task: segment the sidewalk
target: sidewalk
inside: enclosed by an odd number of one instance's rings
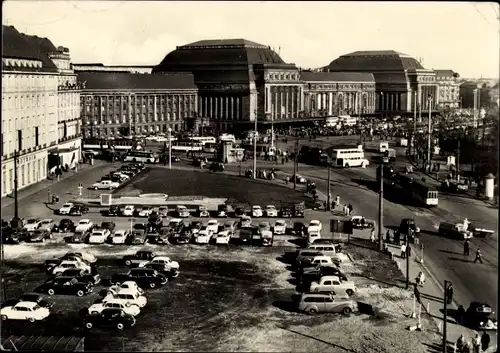
[[[421,259],[418,245],[412,243],[411,248],[411,257],[409,263],[410,290],[413,292],[413,287],[414,279],[420,271],[427,277],[423,287],[419,287],[421,301],[423,305],[422,312],[432,318],[438,328],[440,334],[442,334],[443,324],[443,297],[444,291],[443,284],[436,279]],[[451,348],[462,334],[463,334],[467,340],[471,340],[475,337],[476,333],[482,333],[457,324],[456,321],[449,315],[451,311],[456,310],[459,304],[453,300],[452,304],[447,306],[448,310],[447,327],[447,340]],[[406,259],[401,258],[400,253],[400,246],[392,244],[387,244],[387,248],[389,252],[405,277],[406,277]],[[492,338],[491,347],[486,352],[495,352],[497,347],[493,334],[489,333]],[[436,330],[436,328],[424,328],[424,330]]]

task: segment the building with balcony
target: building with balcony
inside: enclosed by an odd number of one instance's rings
[[[344,55],[334,60],[322,70],[332,72],[359,72],[372,73],[375,79],[376,99],[376,112],[384,114],[402,114],[412,112],[416,102],[418,110],[429,111],[429,97],[433,98],[431,110],[437,109],[438,99],[437,91],[436,72],[423,68],[420,62],[408,55],[391,50],[382,51],[358,51]]]
[[[13,26],[2,26],[3,33],[2,72],[2,133],[1,138],[2,174],[1,197],[10,194],[14,188],[14,151],[17,155],[18,189],[21,189],[45,179],[52,165],[49,156],[61,146],[60,152],[64,153],[67,144],[78,146],[74,155],[75,163],[80,160],[79,149],[80,145],[79,118],[79,109],[76,109],[74,101],[79,102],[79,91],[76,87],[70,94],[60,89],[61,82],[74,82],[71,72],[65,68],[69,62],[69,51],[65,51],[64,56],[59,59],[60,49],[56,48],[49,39],[26,35],[17,31]],[[59,114],[60,98],[67,101],[64,113]],[[66,121],[67,133],[63,134]]]
[[[438,91],[438,103],[437,108],[441,110],[455,109],[460,107],[460,83],[458,82],[459,74],[454,72],[453,70],[433,70],[436,74],[436,80]]]
[[[133,134],[148,134],[162,132],[166,132],[169,127],[174,131],[184,131],[186,122],[196,117],[198,101],[197,88],[190,73],[143,74],[124,72],[102,71],[77,71],[78,80],[83,86],[80,101],[80,107],[83,126],[83,134],[85,138],[107,138]]]

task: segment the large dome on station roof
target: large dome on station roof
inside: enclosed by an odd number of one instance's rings
[[[166,55],[162,62],[153,69],[153,72],[184,71],[194,71],[197,67],[218,66],[227,66],[241,65],[250,66],[256,64],[286,64],[278,54],[269,47],[258,43],[243,39],[217,39],[215,40],[202,40],[178,47],[173,51]]]
[[[403,70],[405,71],[419,69],[424,69],[418,60],[406,54],[391,50],[382,50],[378,51],[358,51],[343,55],[331,62],[326,68],[332,71],[390,71]]]

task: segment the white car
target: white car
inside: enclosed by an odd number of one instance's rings
[[[73,256],[81,259],[88,263],[95,263],[97,260],[97,258],[92,254],[88,252],[69,252],[64,256]]]
[[[37,303],[33,302],[24,301],[18,303],[13,306],[8,306],[1,308],[0,312],[0,316],[2,321],[9,320],[26,320],[32,322],[43,320],[49,316],[50,312],[48,308],[40,307]]]
[[[110,180],[105,180],[92,184],[91,188],[95,190],[111,190],[115,189],[121,185],[117,182],[114,182]]]
[[[97,315],[101,313],[103,309],[108,308],[117,308],[122,309],[125,313],[129,315],[136,316],[140,314],[140,307],[136,305],[125,304],[123,300],[115,298],[112,296],[108,296],[103,298],[102,302],[91,305],[88,309],[88,313],[91,315]]]
[[[207,226],[206,224],[207,229],[213,233],[217,233],[218,231],[219,225],[220,225],[218,220],[217,220],[212,219],[208,221]]]
[[[189,217],[190,215],[189,211],[185,206],[179,205],[181,206],[177,206],[177,211],[178,217],[185,218]]]
[[[267,205],[265,209],[266,216],[269,217],[277,217],[278,215],[278,211],[274,205]]]
[[[139,264],[139,267],[143,267],[147,265],[148,264],[154,264],[163,266],[163,268],[160,272],[171,272],[172,270],[176,270],[174,275],[172,276],[174,277],[178,277],[179,263],[176,261],[171,260],[169,257],[165,256],[157,256],[152,259],[152,260],[145,264]]]
[[[38,229],[41,223],[41,220],[37,218],[33,218],[35,219],[28,219],[28,220],[24,226],[23,228],[27,231],[34,231]]]
[[[222,231],[218,233],[216,237],[216,244],[225,244],[225,245],[229,244],[230,239],[231,237],[229,231]]]
[[[263,216],[263,212],[261,207],[259,205],[256,205],[252,206],[252,217],[261,217]]]
[[[284,220],[277,220],[274,226],[273,232],[277,235],[285,235],[286,233],[287,224],[286,223]]]
[[[146,206],[148,207],[144,207],[138,214],[139,217],[148,217],[152,214],[154,209],[153,208],[152,206]]]
[[[40,223],[38,229],[43,230],[47,230],[48,232],[52,232],[53,229],[55,224],[53,219],[43,219]]]
[[[300,184],[304,184],[307,183],[307,179],[304,177],[298,174],[296,174],[296,182]],[[291,179],[292,181],[293,183],[293,178]]]
[[[59,215],[68,215],[71,209],[74,205],[73,203],[66,203],[62,205],[62,206],[58,211]]]
[[[135,207],[132,205],[126,205],[123,210],[122,212],[123,216],[128,216],[132,217],[134,215]]]
[[[94,225],[92,221],[88,219],[81,219],[77,224],[75,230],[75,232],[84,232],[90,230]]]
[[[110,231],[107,229],[97,229],[93,231],[89,237],[88,242],[91,244],[104,244],[107,240],[110,235]]]
[[[314,231],[321,231],[322,229],[322,223],[318,220],[311,220],[309,224],[307,229],[309,233],[309,230]]]
[[[123,173],[119,172],[114,172],[112,175],[117,177],[123,180],[127,180],[131,177]]]
[[[123,288],[125,289],[121,289],[115,294],[114,295],[105,297],[106,298],[113,298],[121,300],[125,305],[129,304],[130,305],[135,305],[141,308],[143,308],[147,303],[147,299],[146,297],[141,295],[134,289],[129,289]]]
[[[308,244],[312,244],[315,240],[320,239],[321,239],[321,236],[320,231],[315,229],[315,230],[308,231],[307,240]]]
[[[127,289],[135,291],[140,295],[144,295],[144,291],[142,288],[138,287],[137,283],[133,281],[126,281],[118,285],[114,285],[110,286],[107,290],[107,295],[113,295],[113,296],[123,289]]]
[[[126,241],[131,233],[130,230],[118,229],[120,230],[116,230],[112,236],[111,239],[112,244],[124,244],[127,242]]]
[[[205,227],[202,227],[199,232],[195,235],[195,243],[198,244],[208,244],[210,241],[212,234],[212,232]]]
[[[52,269],[52,274],[56,276],[63,273],[65,270],[70,269],[78,269],[83,270],[90,274],[92,271],[91,266],[81,261],[71,260],[64,260]]]
[[[355,283],[349,280],[347,281],[343,281],[337,276],[323,276],[317,281],[311,283],[309,292],[334,292],[338,295],[345,293],[349,296],[353,295],[356,291]]]

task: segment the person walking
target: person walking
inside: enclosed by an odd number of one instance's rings
[[[391,230],[387,230],[386,235],[386,243],[391,243]]]
[[[454,292],[452,284],[450,283],[446,291],[447,303],[447,304],[451,304],[453,300],[453,296]]]
[[[349,204],[348,207],[349,212],[348,215],[351,215],[353,210],[353,208],[352,204]]]
[[[473,340],[472,339],[473,352],[476,353],[480,353],[481,343],[481,338],[479,334],[477,333]]]
[[[340,197],[341,196],[337,195],[334,202],[335,202],[335,208],[340,205]]]
[[[420,294],[420,290],[419,292],[418,286],[415,282],[414,285],[414,293],[415,299],[416,299],[418,303],[422,304]]]
[[[464,335],[462,334],[457,340],[456,344],[455,344],[457,353],[458,352],[462,352],[465,344],[466,343]]]
[[[406,245],[404,242],[401,246],[401,258],[406,258]]]
[[[407,258],[411,258],[411,247],[412,246],[408,245],[406,251],[406,255],[409,257]]]
[[[376,239],[375,241],[375,231],[373,228],[370,233],[370,239],[372,243],[375,243]]]
[[[482,255],[479,248],[476,251],[476,253],[474,262],[475,264],[478,260],[481,264],[483,264],[482,257]]]
[[[482,351],[486,351],[489,347],[490,342],[490,338],[489,334],[485,331],[483,331],[483,333],[481,337],[481,347]]]
[[[416,278],[416,282],[419,286],[423,286],[425,283],[425,274],[424,276],[423,272],[419,272],[419,273]]]
[[[468,239],[466,239],[464,243],[464,255],[465,257],[469,257],[470,253],[470,244]]]

